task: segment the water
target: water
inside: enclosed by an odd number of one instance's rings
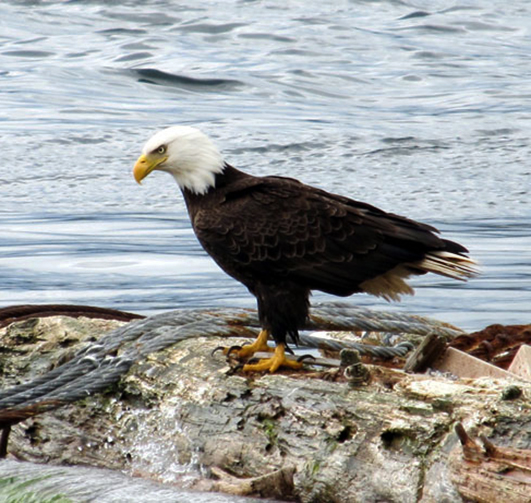
[[[170,124],[196,125],[212,136],[233,165],[255,174],[284,174],[437,226],[450,238],[465,244],[482,264],[483,276],[464,285],[434,276],[416,279],[417,295],[396,306],[362,295],[347,301],[367,306],[430,315],[473,331],[491,323],[527,323],[531,294],[531,206],[529,199],[531,128],[530,4],[526,1],[323,1],[315,5],[292,1],[181,2],[131,1],[22,1],[0,3],[0,136],[2,159],[0,174],[0,306],[27,303],[67,303],[90,304],[149,314],[180,307],[254,306],[254,301],[242,286],[224,275],[200,249],[190,229],[181,195],[166,174],[154,174],[139,188],[130,173],[144,141],[155,131]],[[326,295],[316,294],[315,301],[331,300]]]

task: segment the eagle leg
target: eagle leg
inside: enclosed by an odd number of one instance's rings
[[[287,359],[285,355],[285,344],[278,344],[274,351],[274,355],[270,358],[260,360],[257,364],[247,364],[243,366],[243,372],[257,372],[268,371],[273,373],[281,366],[293,369],[299,369],[302,367],[302,363],[297,361]]]
[[[269,336],[269,331],[265,330],[261,330],[256,340],[252,344],[248,344],[241,347],[237,346],[233,346],[229,348],[224,348],[223,351],[225,355],[229,356],[233,353],[240,359],[246,359],[250,357],[257,352],[270,352],[274,350],[268,346],[267,343]]]

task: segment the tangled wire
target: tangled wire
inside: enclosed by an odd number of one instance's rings
[[[78,400],[102,391],[117,382],[134,364],[149,355],[186,339],[201,336],[223,337],[236,336],[252,337],[260,326],[255,311],[244,309],[210,309],[206,310],[180,310],[168,312],[131,322],[104,335],[98,341],[78,351],[72,359],[30,382],[18,385],[0,392],[0,427],[5,428],[4,437],[8,434],[10,426],[35,415]],[[459,329],[435,320],[417,316],[383,312],[336,304],[327,304],[313,308],[308,329],[315,330],[378,332],[397,334],[413,334],[424,336],[435,332],[451,339],[463,334]],[[394,346],[377,346],[344,340],[325,338],[303,333],[300,338],[300,345],[309,348],[326,347],[331,350],[338,351],[344,348],[355,349],[362,355],[370,355],[385,359],[404,355],[413,348],[412,343],[402,342]],[[7,443],[7,437],[0,442]]]

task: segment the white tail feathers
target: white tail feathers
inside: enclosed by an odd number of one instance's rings
[[[478,263],[472,259],[463,255],[445,251],[435,251],[427,254],[423,260],[413,265],[424,271],[434,273],[455,279],[464,281],[479,274]]]

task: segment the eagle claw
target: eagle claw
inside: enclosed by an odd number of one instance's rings
[[[228,357],[230,357],[231,353],[234,352],[240,351],[242,348],[242,346],[238,345],[234,345],[223,349],[224,354]]]
[[[298,357],[296,361],[300,363],[304,362],[306,360],[316,360],[316,359],[313,355],[307,354],[306,355],[302,355]]]
[[[244,365],[243,363],[239,363],[235,365],[230,367],[227,371],[225,375],[230,376],[234,375],[243,369]]]
[[[240,351],[243,347],[239,345],[234,345],[229,347],[219,346],[213,349],[210,356],[214,356],[216,352],[221,351],[228,357],[230,357],[231,353],[234,352]]]
[[[225,351],[226,348],[222,346],[218,346],[211,351],[211,356],[214,356],[216,352],[221,351]]]

